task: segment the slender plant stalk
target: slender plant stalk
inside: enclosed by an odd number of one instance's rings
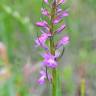
[[[85,79],[82,79],[81,84],[81,96],[86,96],[86,88]]]
[[[53,30],[54,26],[53,21],[55,14],[56,6],[56,2],[54,1],[52,6],[51,17],[50,31],[52,35],[50,38],[50,51],[52,55],[55,55],[55,51],[54,40],[53,32],[54,28]],[[52,96],[56,96],[56,86],[57,88],[56,81],[56,68],[52,69]]]

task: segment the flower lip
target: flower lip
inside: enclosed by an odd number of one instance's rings
[[[62,19],[58,17],[54,19],[53,22],[55,24],[59,23],[61,20]]]
[[[40,21],[42,22],[38,22],[35,24],[39,27],[48,27],[48,23],[45,21]]]
[[[44,57],[43,65],[48,66],[50,68],[56,68],[57,66],[56,56],[54,56],[50,53],[44,53],[46,54],[42,54],[43,59]]]
[[[68,14],[69,16],[68,11],[64,10],[66,11],[62,11],[60,14],[61,17],[62,15],[62,18],[68,16]]]
[[[47,62],[49,67],[54,68],[58,67],[57,66],[57,62],[53,59],[50,58]]]
[[[40,70],[40,78],[38,79],[38,83],[41,85],[45,83],[45,82],[47,78],[50,82],[51,78],[50,74],[47,73],[46,75],[46,73],[43,69],[41,72]]]
[[[43,15],[48,16],[49,16],[49,13],[47,9],[41,8],[41,11]]]
[[[45,44],[47,39],[52,35],[49,33],[43,33],[38,37],[37,38],[35,41],[36,47],[40,46],[46,50],[47,52],[48,48],[46,44]]]
[[[43,45],[44,45],[49,36],[52,36],[48,33],[42,33],[44,34],[40,34],[42,35],[36,39],[35,42],[38,46]]]
[[[45,83],[45,77],[43,76],[39,78],[38,83],[41,85]]]
[[[62,46],[64,46],[68,44],[70,39],[69,40],[69,36],[65,35],[67,36],[65,36],[57,43],[56,48],[57,49],[61,47]]]

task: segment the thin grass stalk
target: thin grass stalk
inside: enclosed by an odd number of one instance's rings
[[[56,74],[57,76],[56,72],[56,68],[55,68],[53,69],[52,70],[52,96],[56,96],[56,88],[57,90],[56,86],[57,88],[56,79]],[[56,2],[54,2],[52,6],[51,17],[50,30],[51,34],[53,34],[54,26],[53,22],[52,22],[54,18],[55,14],[56,6]],[[54,42],[54,37],[52,35],[50,38],[50,53],[53,55],[55,55],[55,51]]]

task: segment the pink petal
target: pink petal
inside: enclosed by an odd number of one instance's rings
[[[67,45],[69,42],[69,36],[65,35],[67,36],[65,36],[57,43],[56,48],[60,48],[59,47]]]
[[[48,16],[49,16],[49,13],[47,9],[41,8],[41,11],[43,15]]]
[[[56,33],[59,33],[65,29],[66,25],[64,24],[62,24],[61,27],[56,30]]]
[[[40,21],[42,22],[38,22],[35,24],[39,27],[47,27],[48,25],[49,24],[45,21]]]
[[[48,4],[48,0],[44,0],[45,3]]]

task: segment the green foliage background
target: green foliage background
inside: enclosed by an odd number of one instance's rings
[[[12,74],[13,74],[9,80],[5,80],[3,85],[0,82],[0,96],[45,96],[44,92],[45,94],[47,89],[46,86],[39,86],[36,81],[38,77],[39,65],[38,63],[41,59],[39,54],[41,50],[40,48],[39,50],[34,47],[34,41],[36,37],[36,32],[39,32],[39,28],[38,30],[36,26],[35,28],[35,22],[39,20],[40,20],[41,12],[40,14],[40,9],[42,5],[42,0],[0,0],[0,42],[3,42],[6,46],[8,54],[9,61],[12,67]],[[88,91],[90,95],[91,96],[95,96],[96,92],[96,40],[96,0],[65,0],[67,1],[64,7],[64,8],[68,9],[70,15],[69,16],[65,21],[68,26],[66,30],[61,34],[67,34],[69,35],[71,40],[69,45],[66,49],[63,58],[60,62],[61,62],[60,69],[63,85],[64,83],[62,90],[63,88],[62,94],[65,94],[62,96],[74,96],[76,89],[77,85],[75,81],[76,81],[76,77],[78,80],[78,74],[75,73],[77,69],[80,64],[84,64],[86,67],[86,73],[87,73],[86,77],[86,81],[88,81]],[[25,64],[26,64],[28,60],[30,60],[30,64],[34,67],[34,66],[38,67],[37,71],[33,73],[30,77],[30,84],[29,82],[25,84],[23,74],[23,68]],[[36,90],[31,92],[29,90]],[[20,95],[15,95],[18,93]],[[17,86],[18,84],[19,82],[19,86]]]

